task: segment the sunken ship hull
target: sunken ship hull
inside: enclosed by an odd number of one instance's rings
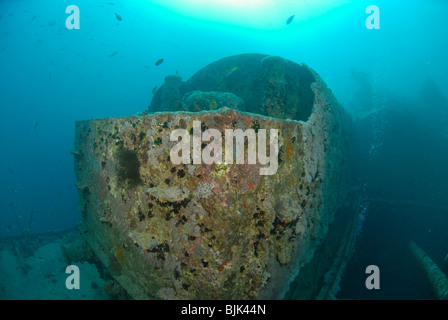
[[[253,54],[229,57],[210,64],[184,83],[179,76],[168,76],[165,83],[156,92],[148,110],[139,116],[81,121],[76,122],[75,147],[75,169],[80,198],[79,208],[82,213],[81,232],[98,265],[106,270],[129,299],[296,299],[333,298],[354,241],[358,203],[348,196],[348,148],[350,132],[350,119],[320,77],[311,68],[277,57]],[[263,130],[278,129],[278,167],[274,174],[259,174],[268,164],[248,162],[249,145],[245,141],[245,163],[228,162],[198,163],[193,161],[175,164],[171,152],[178,142],[170,138],[175,129],[186,130],[192,141],[198,135],[194,127],[195,120],[200,122],[199,136],[209,129],[215,129],[225,135],[226,130],[253,130],[257,135]],[[207,150],[209,143],[201,140],[200,152]],[[274,147],[267,145],[267,153]]]

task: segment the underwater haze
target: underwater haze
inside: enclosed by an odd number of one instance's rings
[[[72,228],[81,220],[73,157],[76,121],[110,117],[132,116],[147,110],[156,88],[163,84],[165,76],[176,73],[186,81],[200,69],[221,58],[244,53],[257,53],[279,56],[298,63],[305,63],[318,73],[353,119],[354,137],[352,143],[352,186],[362,189],[365,207],[354,251],[341,282],[338,299],[433,299],[432,290],[407,246],[411,240],[419,244],[444,273],[448,273],[448,22],[448,3],[442,0],[410,1],[361,0],[353,1],[202,1],[148,0],[120,1],[0,0],[0,182],[0,237],[5,238],[52,232]],[[381,270],[381,290],[367,290],[365,267],[377,264]],[[0,297],[4,299],[39,298],[62,298],[57,296],[8,295],[4,271],[0,275]],[[79,8],[79,28],[67,29],[66,21],[70,14],[65,10],[71,4]],[[366,24],[371,13],[365,10],[373,4],[380,10],[379,20],[372,21],[380,27],[371,29]]]

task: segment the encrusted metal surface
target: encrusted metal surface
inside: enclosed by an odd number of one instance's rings
[[[83,214],[82,230],[86,240],[120,285],[135,299],[281,299],[303,265],[310,260],[316,248],[325,235],[336,211],[343,198],[346,179],[345,156],[347,144],[346,115],[320,78],[314,72],[315,81],[311,87],[314,95],[314,103],[307,121],[286,120],[247,113],[227,108],[212,111],[192,112],[167,112],[133,117],[80,121],[76,123],[75,168],[80,196],[80,209]],[[193,121],[200,121],[202,133],[209,128],[217,129],[224,135],[225,129],[278,129],[279,163],[277,172],[272,175],[260,175],[261,164],[239,164],[173,164],[170,158],[170,151],[177,142],[169,140],[171,132],[176,129],[186,129],[193,137]],[[208,143],[204,142],[200,148],[205,149]]]

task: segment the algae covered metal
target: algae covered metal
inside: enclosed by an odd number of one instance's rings
[[[156,92],[149,109],[139,116],[82,121],[76,122],[75,165],[82,217],[80,228],[86,241],[100,262],[129,296],[135,299],[276,299],[288,297],[287,293],[303,267],[311,261],[316,250],[325,238],[345,199],[347,179],[347,152],[349,120],[331,92],[317,74],[309,68],[279,57],[251,54],[224,58],[206,67],[185,82],[177,75],[168,76],[165,83]],[[228,134],[243,133],[243,140],[229,138],[236,143],[229,149],[224,147]],[[238,147],[244,160],[225,161],[234,153],[238,158]]]

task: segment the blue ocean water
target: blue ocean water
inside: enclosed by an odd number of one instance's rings
[[[72,155],[75,121],[96,118],[130,116],[145,110],[151,101],[153,87],[162,85],[165,75],[178,73],[185,81],[201,68],[223,57],[244,53],[260,53],[280,56],[299,63],[304,62],[319,73],[341,103],[353,117],[357,134],[353,150],[355,183],[364,186],[369,203],[363,228],[353,257],[341,286],[341,298],[407,298],[422,299],[431,298],[430,289],[421,275],[415,283],[409,282],[422,273],[414,263],[407,247],[409,240],[416,240],[447,273],[448,235],[448,27],[448,4],[441,0],[417,1],[341,1],[339,5],[324,0],[305,5],[300,1],[287,1],[279,7],[269,7],[274,1],[250,2],[253,7],[240,7],[230,0],[223,8],[221,17],[204,5],[195,8],[197,1],[177,1],[165,6],[163,1],[114,1],[1,0],[0,5],[0,195],[0,238],[72,228],[82,219],[77,207],[78,200]],[[376,292],[365,290],[365,265],[380,264],[384,272],[383,289]],[[366,8],[373,4],[380,9],[379,29],[366,28]],[[77,5],[80,13],[80,29],[67,29],[68,5]],[[294,14],[291,24],[285,21]],[[161,58],[163,63],[154,65]]]

